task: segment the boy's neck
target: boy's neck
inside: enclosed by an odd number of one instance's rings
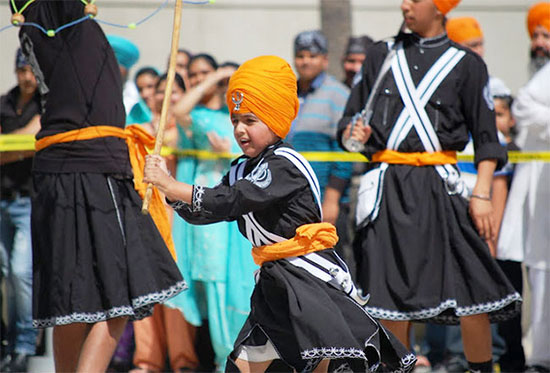
[[[418,31],[416,31],[416,34],[422,38],[432,38],[441,35],[446,32],[442,22],[437,21],[439,22],[434,22],[430,27],[424,30]]]

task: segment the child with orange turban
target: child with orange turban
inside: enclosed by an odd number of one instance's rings
[[[310,165],[302,156],[282,141],[288,133],[299,108],[295,75],[286,61],[276,56],[261,56],[245,62],[230,79],[227,96],[235,137],[244,154],[232,162],[231,169],[218,186],[211,188],[177,182],[169,176],[160,156],[149,156],[146,163],[144,181],[152,183],[165,193],[175,211],[190,224],[206,224],[227,220],[237,220],[241,232],[253,245],[252,256],[261,269],[256,276],[256,285],[251,300],[251,312],[228,359],[228,370],[261,372],[266,370],[273,360],[280,359],[296,371],[309,371],[315,368],[326,371],[332,358],[338,366],[347,364],[355,371],[371,370],[381,363],[391,370],[409,371],[414,367],[415,357],[362,308],[367,300],[355,288],[346,265],[332,248],[338,239],[334,225],[322,222],[319,185]]]

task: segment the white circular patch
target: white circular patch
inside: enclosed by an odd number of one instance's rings
[[[267,163],[262,163],[257,166],[250,174],[244,178],[260,188],[264,189],[270,185],[272,180],[272,176],[269,168]]]

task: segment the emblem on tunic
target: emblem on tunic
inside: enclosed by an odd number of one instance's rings
[[[239,91],[236,91],[232,94],[231,99],[232,101],[235,105],[234,111],[238,111],[240,110],[240,106],[242,103],[244,98],[244,94],[243,93]]]
[[[260,188],[264,189],[270,185],[272,180],[272,175],[267,163],[262,163],[256,167],[250,174],[244,178]]]

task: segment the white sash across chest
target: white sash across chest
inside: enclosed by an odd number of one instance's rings
[[[322,214],[320,186],[316,176],[311,166],[304,157],[294,150],[289,148],[281,147],[274,151],[275,154],[286,158],[305,176],[308,181],[318,206],[321,216]],[[277,242],[281,242],[287,239],[277,235],[265,229],[257,220],[252,212],[242,215],[245,222],[245,234],[247,238],[255,247],[272,244]],[[229,175],[229,184],[233,185],[239,180],[244,179],[244,171],[248,160],[245,160],[231,167]],[[264,159],[262,158],[255,167],[255,170],[262,166]],[[255,173],[253,169],[251,173]]]
[[[436,152],[442,150],[438,137],[425,109],[427,103],[444,80],[464,56],[465,52],[452,47],[446,50],[431,67],[416,87],[413,81],[403,47],[401,42],[396,45],[396,52],[391,61],[391,71],[404,106],[391,131],[386,145],[387,149],[397,150],[410,132],[414,128],[420,139],[426,152]],[[381,163],[380,167],[369,171],[362,177],[358,193],[358,205],[356,213],[356,223],[360,226],[366,225],[377,217],[380,205],[384,175],[389,164]],[[467,189],[461,179],[458,171],[451,165],[436,165],[435,169],[444,181],[449,194],[459,194],[467,197]]]

